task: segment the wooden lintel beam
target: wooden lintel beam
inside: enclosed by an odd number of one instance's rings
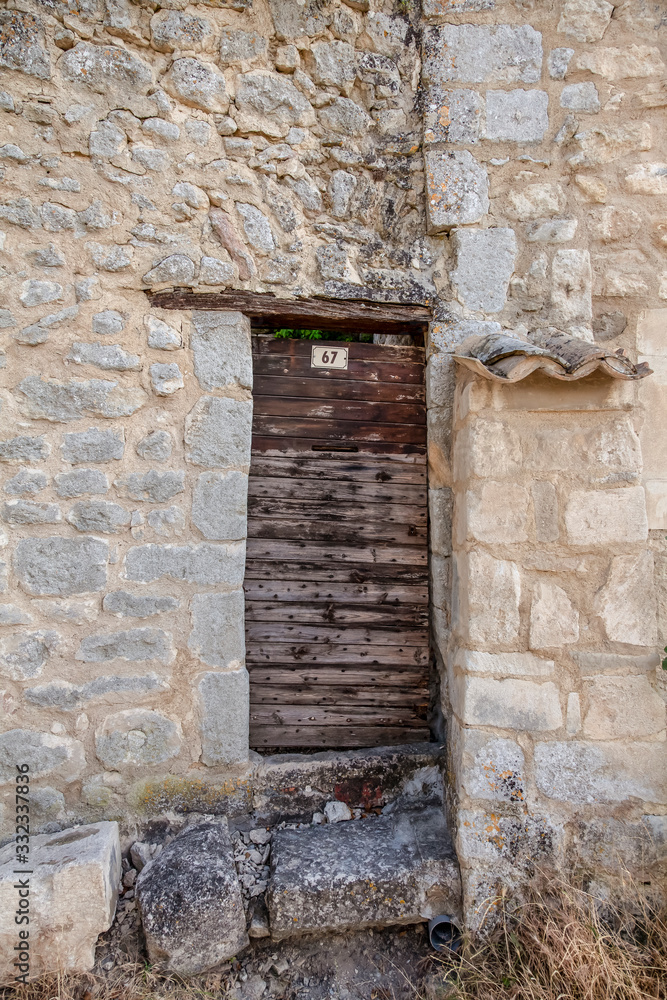
[[[326,329],[338,329],[341,325],[352,326],[361,332],[382,333],[408,333],[425,332],[431,319],[431,311],[428,307],[360,301],[321,299],[317,298],[289,299],[279,298],[270,294],[262,294],[239,290],[203,293],[185,290],[173,291],[146,292],[153,307],[167,309],[200,310],[230,310],[242,312],[254,319],[263,320],[268,326],[301,328],[309,326]]]

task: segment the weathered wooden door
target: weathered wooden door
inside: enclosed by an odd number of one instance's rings
[[[247,657],[250,680],[250,742],[252,747],[347,747],[404,743],[427,739],[428,686],[426,432],[423,348],[318,341],[317,347],[348,348],[348,368],[311,367],[312,341],[254,337],[254,409],[252,459],[249,484],[248,548],[245,584]]]

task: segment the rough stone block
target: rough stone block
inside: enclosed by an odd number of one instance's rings
[[[615,556],[612,560],[607,580],[596,596],[595,607],[603,622],[607,636],[615,641],[642,646],[649,646],[657,642],[656,609],[653,556],[649,550],[633,555]]]
[[[588,821],[581,820],[577,825],[577,854],[586,864],[609,870],[617,869],[620,861],[627,870],[644,869],[648,874],[667,859],[667,821],[665,815],[643,815],[639,821],[610,818],[598,818]]]
[[[227,285],[233,281],[235,272],[233,265],[230,261],[208,256],[203,256],[200,261],[199,278],[200,284],[211,285]]]
[[[274,836],[272,847],[272,877],[267,896],[272,937],[277,940],[306,933],[336,933],[376,926],[417,923],[443,912],[457,914],[460,906],[460,878],[453,848],[441,809],[435,808],[353,822],[278,831]]]
[[[202,973],[235,956],[248,945],[245,914],[235,866],[231,841],[225,819],[189,828],[164,848],[160,855],[139,874],[135,888],[150,961],[163,971],[188,976]]]
[[[431,85],[426,96],[426,104],[424,114],[424,143],[446,142],[470,144],[478,142],[484,136],[485,114],[485,104],[483,99],[476,91],[469,89],[446,89]]]
[[[95,620],[98,616],[98,609],[96,599],[77,602],[70,602],[59,600],[33,600],[30,604],[42,614],[57,621],[77,625],[84,625]]]
[[[84,432],[64,433],[61,448],[61,453],[63,461],[73,464],[104,463],[109,461],[122,459],[124,451],[124,434],[122,430],[102,430],[98,428],[90,428]]]
[[[454,607],[459,609],[457,626],[463,636],[473,643],[506,644],[516,642],[519,630],[519,606],[521,587],[519,569],[515,563],[496,559],[481,550],[473,551],[456,560],[460,577],[455,573],[455,590]]]
[[[145,92],[152,82],[152,71],[149,65],[126,49],[111,45],[94,45],[87,42],[79,42],[62,57],[59,63],[59,68],[65,78],[73,83],[86,86],[98,93],[105,94],[111,89],[128,89],[135,93]]]
[[[429,231],[435,234],[458,225],[465,225],[479,222],[489,209],[487,170],[477,162],[468,150],[453,152],[442,152],[428,151],[424,155],[427,192],[427,208]]]
[[[155,363],[149,366],[149,370],[153,391],[159,396],[169,396],[173,394],[178,390],[184,388],[184,380],[178,364],[174,363]]]
[[[94,334],[109,336],[116,335],[124,330],[125,324],[125,319],[122,314],[115,310],[104,310],[104,311],[94,314],[92,318],[92,330]]]
[[[571,36],[580,42],[596,42],[601,40],[609,24],[615,6],[605,0],[566,0],[563,6],[557,30],[561,33]]]
[[[51,76],[49,55],[45,42],[43,25],[40,19],[32,14],[16,10],[0,12],[0,66],[47,81]]]
[[[120,496],[142,502],[165,503],[185,490],[185,472],[170,470],[162,471],[151,469],[148,473],[132,473],[113,482],[116,487]]]
[[[12,604],[0,604],[0,625],[5,626],[11,626],[21,624],[30,624],[33,620],[31,615]]]
[[[63,297],[63,287],[56,282],[31,279],[23,282],[21,287],[20,300],[24,307],[34,307],[49,303],[53,301],[60,301]]]
[[[183,254],[173,254],[157,262],[142,278],[143,282],[149,286],[163,284],[192,285],[194,281],[195,266],[191,258]]]
[[[548,128],[548,95],[545,91],[516,89],[511,91],[489,90],[486,94],[486,126],[485,137],[492,141],[512,141],[524,143],[541,142]]]
[[[60,473],[53,478],[58,496],[69,498],[73,498],[88,494],[104,494],[110,489],[106,475],[99,470],[87,469],[80,469],[67,473]]]
[[[597,89],[594,83],[590,82],[575,84],[564,87],[561,93],[560,106],[574,112],[597,113],[601,107]]]
[[[541,582],[534,585],[531,608],[529,645],[531,649],[538,649],[561,646],[577,642],[579,637],[579,615],[564,590],[553,583]]]
[[[0,672],[5,676],[16,681],[22,681],[39,675],[48,659],[52,649],[58,645],[60,637],[57,633],[50,631],[27,632],[23,630],[0,640]]]
[[[312,64],[311,69],[311,77],[316,84],[323,87],[331,86],[348,93],[357,75],[357,69],[354,48],[348,42],[338,40],[331,42],[315,42],[311,47]]]
[[[248,478],[246,474],[234,470],[226,473],[209,472],[200,474],[194,489],[192,507],[192,522],[205,538],[215,540],[237,540],[247,537],[247,504]]]
[[[548,863],[563,850],[563,828],[561,824],[555,824],[549,816],[536,816],[526,812],[522,815],[502,815],[463,809],[459,814],[457,845],[458,856],[469,866],[478,867],[479,862],[486,862],[497,868],[500,862],[510,862],[514,868],[527,863],[531,869],[534,864],[541,861]]]
[[[106,717],[95,733],[95,745],[97,757],[106,767],[117,769],[127,766],[149,766],[163,763],[179,754],[181,743],[181,729],[180,724],[155,711],[144,709],[128,709]]]
[[[460,301],[469,309],[492,313],[501,311],[505,306],[508,284],[513,273],[517,249],[516,237],[513,229],[497,228],[475,230],[457,230],[452,237],[452,243],[456,258],[456,268],[449,274]]]
[[[664,734],[666,725],[666,709],[665,702],[649,683],[647,676],[643,674],[629,677],[592,676],[586,683],[588,709],[584,717],[583,736],[593,740],[638,739]]]
[[[20,895],[17,889],[16,851],[13,843],[0,850],[0,983],[9,984],[24,970],[15,965],[15,961],[28,967],[30,978],[46,974],[88,972],[93,969],[98,936],[110,927],[115,913],[119,881],[122,874],[119,836],[117,822],[103,822],[32,837],[30,846],[29,907],[30,918],[29,938],[20,938],[21,932],[28,933],[27,928],[14,922]]]
[[[16,390],[26,398],[19,403],[26,416],[37,419],[44,419],[55,422],[65,422],[79,419],[85,416],[95,416],[114,418],[132,415],[147,401],[147,394],[140,387],[122,386],[117,382],[97,379],[88,381],[72,380],[61,382],[54,380],[45,380],[35,374],[24,378]]]
[[[508,201],[511,213],[520,221],[542,220],[546,217],[560,214],[565,208],[566,200],[560,187],[550,183],[537,183],[528,185],[521,190],[511,190],[508,195]]]
[[[25,689],[25,698],[31,704],[39,707],[64,711],[73,711],[94,703],[112,704],[117,701],[131,701],[135,704],[138,699],[148,697],[154,699],[156,695],[171,690],[165,680],[153,672],[142,676],[103,675],[78,686],[61,680]]]
[[[180,332],[155,316],[148,315],[144,317],[144,325],[148,334],[147,343],[150,348],[164,350],[178,350],[183,346],[182,339]]]
[[[4,502],[1,512],[2,521],[12,524],[51,524],[58,523],[61,519],[61,511],[57,504],[41,503],[19,499]]]
[[[59,780],[67,784],[77,780],[80,776],[86,764],[83,744],[69,737],[23,729],[11,729],[0,735],[0,784],[8,784],[15,785],[17,761],[28,765],[31,781],[50,775],[53,781]]]
[[[22,468],[16,475],[4,482],[4,491],[10,495],[27,496],[34,496],[46,488],[48,481],[46,476],[40,472],[24,468]]]
[[[151,432],[139,441],[136,446],[137,453],[144,459],[161,462],[167,461],[172,452],[172,438],[168,431],[157,431]]]
[[[108,559],[108,542],[92,538],[70,539],[54,536],[43,538],[28,538],[19,540],[14,555],[14,570],[21,585],[28,593],[39,595],[68,595],[102,590],[106,583],[106,570]]]
[[[243,591],[238,590],[230,593],[197,594],[192,597],[190,607],[191,612],[192,630],[188,639],[188,647],[200,661],[210,666],[229,668],[236,666],[239,661],[243,662],[245,655],[244,612],[244,598]]]
[[[565,512],[565,523],[570,544],[581,546],[603,546],[616,543],[629,544],[646,540],[648,533],[644,489],[640,485],[620,489],[583,491],[573,491],[570,495]]]
[[[169,71],[161,82],[165,90],[182,104],[211,113],[226,113],[229,106],[229,97],[226,91],[225,78],[214,66],[194,58],[179,58],[173,62]]]
[[[647,309],[640,314],[637,324],[637,348],[640,354],[648,356],[667,356],[667,309]],[[622,233],[630,237],[633,233]]]
[[[461,512],[461,532],[459,539],[462,543],[467,535],[481,542],[512,544],[528,540],[527,525],[529,494],[526,488],[513,483],[486,481],[476,490],[467,492],[463,501],[466,510]]]
[[[589,251],[572,249],[557,250],[552,263],[551,315],[555,324],[561,328],[576,327],[589,327],[592,320],[592,275]]]
[[[574,650],[570,654],[577,664],[581,675],[585,677],[591,675],[617,675],[626,676],[649,673],[653,673],[660,664],[660,655],[656,652],[648,654],[638,654],[633,655],[613,653],[604,653]]]
[[[145,618],[178,609],[180,602],[176,597],[157,595],[132,594],[121,590],[107,593],[103,599],[103,609],[108,612],[118,617],[128,617]]]
[[[215,468],[226,468],[236,466],[247,468],[250,462],[250,453],[252,410],[252,402],[248,400],[238,400],[204,396],[195,405],[186,418],[185,441],[189,447],[185,458],[193,464]]]
[[[119,658],[129,661],[140,661],[157,659],[164,664],[170,663],[175,655],[171,634],[157,628],[144,627],[130,630],[97,635],[86,636],[81,642],[75,658],[86,663],[103,662]]]
[[[325,128],[336,133],[353,137],[365,135],[374,122],[362,107],[352,100],[344,97],[337,97],[332,103],[321,110],[319,115],[321,123]]]
[[[36,436],[20,435],[0,441],[0,462],[12,463],[21,462],[39,462],[45,460],[50,453],[50,447],[44,436]]]
[[[183,546],[150,544],[129,549],[125,561],[125,579],[145,583],[152,582],[166,576],[176,580],[206,585],[225,584],[234,587],[242,585],[245,564],[245,542],[227,544],[203,543],[199,545]]]
[[[549,55],[547,61],[549,76],[553,79],[561,80],[565,78],[570,61],[574,53],[574,49],[563,47],[552,49]]]
[[[280,74],[272,73],[267,70],[256,70],[242,75],[238,78],[235,102],[237,110],[236,119],[239,129],[243,132],[259,131],[274,138],[284,138],[288,133],[291,126],[307,127],[315,123],[315,113],[310,103],[288,78]]]
[[[139,356],[123,350],[119,345],[109,345],[98,342],[94,343],[74,342],[67,359],[77,364],[91,365],[106,371],[140,371],[142,366]]]
[[[163,9],[153,16],[150,21],[151,41],[152,47],[161,52],[172,52],[176,50],[198,50],[209,47],[213,35],[210,22],[204,18],[190,15],[178,10],[169,10]]]
[[[587,70],[594,74],[602,76],[611,81],[661,76],[666,71],[659,47],[644,45],[630,44],[622,48],[609,47],[605,48],[597,46],[580,53],[576,60],[576,69]]]
[[[453,710],[464,725],[492,726],[504,729],[541,732],[559,729],[563,723],[558,687],[550,681],[539,684],[522,679],[502,679],[456,676],[450,691]]]
[[[455,665],[464,672],[478,674],[480,673],[503,677],[544,677],[551,676],[554,671],[554,661],[537,656],[532,653],[521,652],[501,653],[491,653],[461,649],[457,649],[455,656]]]
[[[557,540],[559,536],[558,511],[558,501],[555,487],[551,482],[541,480],[532,482],[531,486],[536,528],[536,535],[538,542],[551,542]]]
[[[209,766],[228,765],[248,761],[249,679],[246,669],[242,667],[238,669],[206,673],[199,682],[198,688],[200,711],[200,730],[202,745],[202,762]]]
[[[523,751],[515,741],[494,736],[486,732],[456,726],[456,744],[453,750],[454,768],[457,774],[457,783],[470,797],[499,802],[525,802],[525,763]]]
[[[454,477],[456,482],[474,475],[477,478],[498,480],[518,476],[524,470],[522,440],[516,429],[500,422],[479,417],[459,435],[454,457]]]
[[[67,516],[68,522],[81,531],[109,534],[118,533],[130,525],[131,513],[119,505],[105,501],[83,501],[76,504],[71,508]]]
[[[568,158],[568,163],[573,169],[596,167],[623,157],[631,153],[650,150],[652,146],[652,131],[649,123],[643,123],[612,126],[606,125],[598,125],[576,133],[574,137],[578,151]]]
[[[542,61],[542,47],[541,34],[528,25],[514,26],[504,24],[493,26],[466,24],[455,25],[445,24],[428,30],[425,37],[423,64],[425,80],[437,84],[452,81],[464,83],[492,83],[497,84],[536,83],[540,80]]]
[[[540,791],[549,798],[566,802],[596,805],[633,798],[655,803],[664,801],[667,794],[667,743],[633,742],[605,742],[589,743],[581,741],[555,742],[537,742],[534,753],[536,782]]]
[[[207,390],[233,385],[237,385],[252,389],[252,367],[250,321],[241,313],[218,311],[209,312],[193,311],[192,316],[192,326],[190,345],[193,352],[194,370],[200,386]]]

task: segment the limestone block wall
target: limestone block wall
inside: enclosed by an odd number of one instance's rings
[[[667,758],[665,701],[661,695],[652,553],[649,544],[639,441],[633,422],[634,385],[601,378],[563,384],[534,376],[511,387],[488,383],[467,374],[459,376],[455,405],[453,557],[454,561],[453,628],[447,656],[446,709],[451,720],[450,743],[451,805],[457,828],[457,849],[464,873],[465,909],[474,923],[488,915],[488,900],[503,882],[513,887],[534,868],[625,865],[656,880],[667,834]]]
[[[0,736],[0,781],[13,783],[16,762],[30,763],[36,824],[82,813],[124,816],[140,807],[145,779],[168,774],[176,778],[203,764],[214,774],[243,768],[248,758],[248,680],[245,664],[243,581],[252,411],[250,322],[240,314],[220,312],[158,313],[104,296],[79,305],[79,321],[116,343],[74,341],[71,328],[58,329],[39,353],[12,338],[8,345],[4,400],[7,435],[0,446],[4,467],[3,534],[4,601],[0,606],[0,660],[3,684],[3,732]],[[97,373],[91,357],[114,360]],[[23,285],[30,291],[47,283],[28,278]]]

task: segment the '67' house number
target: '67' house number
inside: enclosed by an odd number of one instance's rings
[[[313,346],[311,354],[311,368],[318,368],[343,369],[348,369],[348,347],[327,347]]]

